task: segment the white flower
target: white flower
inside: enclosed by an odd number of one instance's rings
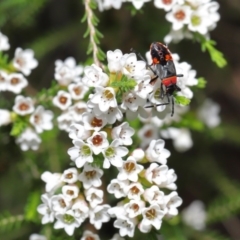
[[[147,99],[148,95],[153,91],[153,87],[150,83],[150,75],[147,75],[143,77],[143,80],[139,81],[135,87],[134,86],[134,90],[137,96],[143,99]],[[141,101],[142,104],[145,101]]]
[[[37,133],[42,133],[44,129],[45,130],[51,130],[53,127],[52,118],[53,120],[53,112],[49,110],[45,110],[43,106],[38,106],[34,112],[30,117],[30,123],[34,126]]]
[[[74,203],[71,208],[74,214],[75,219],[80,223],[83,223],[88,216],[89,218],[89,208],[85,200],[81,199],[78,198],[78,199],[74,201]]]
[[[79,168],[83,167],[86,162],[90,162],[89,163],[93,162],[92,150],[90,145],[88,144],[87,144],[80,139],[76,140],[73,140],[74,147],[68,149],[68,154],[69,154],[72,161],[75,161],[76,166]]]
[[[144,148],[146,148],[153,139],[157,139],[159,136],[159,132],[157,127],[153,124],[145,124],[138,132],[138,137],[143,140],[141,142],[141,147]]]
[[[78,123],[82,121],[82,117],[83,113],[87,112],[88,111],[87,106],[88,105],[84,102],[77,102],[77,103],[71,106],[70,107],[68,111],[72,119],[72,121]]]
[[[71,125],[69,131],[69,137],[74,140],[79,140],[77,139],[83,140],[88,139],[86,138],[90,137],[90,131],[87,131],[82,124],[77,124],[75,123]]]
[[[134,218],[136,217],[142,213],[142,210],[145,206],[145,202],[140,200],[130,200],[130,202],[128,202],[128,203],[124,205],[124,207],[127,213],[130,218]]]
[[[182,89],[176,94],[180,96],[185,96],[185,97],[190,99],[193,97],[193,93],[191,89],[187,86],[193,86],[198,84],[198,81],[196,77],[196,70],[191,69],[191,65],[185,62],[181,62],[183,63],[176,63],[175,65],[178,73],[183,73],[183,77],[178,78],[177,85]]]
[[[93,103],[98,105],[100,111],[105,113],[106,112],[108,111],[110,107],[114,108],[117,107],[117,101],[115,97],[115,93],[113,88],[109,87],[103,88],[105,87],[100,86],[96,86],[95,89],[96,92],[95,93],[89,101]]]
[[[47,184],[45,186],[45,191],[48,193],[52,193],[57,189],[63,185],[62,178],[61,180],[62,174],[58,173],[52,173],[48,171],[44,171],[46,172],[42,173],[41,177],[42,181],[43,181]]]
[[[119,198],[124,197],[127,195],[126,192],[127,187],[129,186],[129,182],[128,180],[122,181],[121,181],[117,179],[112,179],[110,183],[107,187],[107,191],[112,194],[114,194],[115,198]]]
[[[165,9],[163,10],[167,11],[171,10],[174,5],[176,4],[177,0],[166,0],[168,1],[164,0],[154,0],[154,4],[156,8]]]
[[[210,16],[212,14],[210,14],[205,10],[207,9],[201,8],[192,12],[190,17],[190,21],[188,25],[188,29],[191,31],[196,32],[198,32],[203,35],[206,35],[208,31],[208,27],[213,24],[212,23]]]
[[[123,57],[122,51],[118,49],[117,48],[114,52],[112,51],[107,51],[107,55],[108,67],[109,71],[112,73],[120,72],[122,68],[121,61],[122,55]]]
[[[152,140],[147,150],[146,151],[146,155],[149,161],[152,162],[157,162],[162,164],[166,164],[167,163],[167,159],[170,155],[170,151],[164,148],[165,142],[164,140],[160,139],[156,140]]]
[[[5,109],[0,109],[0,127],[6,125],[7,125],[12,122],[11,117],[11,112]]]
[[[104,205],[99,205],[95,207],[95,208],[90,211],[90,223],[94,225],[95,228],[99,230],[102,226],[102,223],[107,222],[110,220],[110,217],[108,213],[108,209],[112,208],[108,205],[106,204]]]
[[[123,96],[122,101],[121,108],[125,110],[131,110],[132,112],[136,112],[138,110],[139,106],[144,106],[146,102],[146,99],[144,99],[138,96],[135,91],[129,91],[131,92],[124,93]]]
[[[71,104],[72,104],[71,95],[69,93],[62,90],[60,90],[59,92],[58,90],[57,97],[56,95],[53,99],[53,104],[62,110],[64,110],[68,109]]]
[[[88,138],[87,141],[91,147],[93,153],[97,155],[106,149],[109,145],[109,143],[107,139],[107,133],[103,131],[99,131],[101,132],[94,132],[91,137]]]
[[[0,51],[4,51],[9,49],[10,47],[8,40],[8,37],[4,35],[0,32]]]
[[[133,128],[130,127],[128,122],[125,122],[120,125],[112,129],[112,138],[114,139],[118,139],[122,145],[131,145],[132,143],[131,135],[132,136],[133,136],[135,132]]]
[[[96,115],[99,116],[104,116],[109,124],[112,124],[116,122],[116,120],[121,121],[122,121],[123,115],[122,111],[117,107],[115,108],[110,107],[106,113],[104,113],[99,110],[98,109],[97,105],[93,110]]]
[[[0,70],[0,92],[2,91],[6,91],[8,86],[8,80],[7,82],[8,78],[8,74],[4,71]]]
[[[174,191],[169,194],[165,196],[165,201],[167,210],[167,214],[165,214],[169,217],[176,216],[178,214],[178,210],[177,207],[179,207],[182,203],[182,199],[178,196],[177,192]]]
[[[73,184],[69,185],[64,185],[62,188],[62,192],[64,197],[65,196],[67,200],[71,201],[76,198],[78,197],[79,191],[79,187],[77,185]]]
[[[28,82],[22,74],[18,73],[11,73],[13,74],[9,74],[7,78],[7,89],[5,89],[16,94],[19,94],[22,90],[24,88],[28,85]]]
[[[138,61],[135,53],[131,53],[129,54],[124,54],[121,59],[122,71],[123,74],[131,78],[133,78],[137,80],[141,80],[146,73],[146,64],[144,61],[140,60]]]
[[[56,212],[56,217],[57,221],[54,225],[54,229],[59,229],[64,228],[65,232],[70,236],[72,236],[76,227],[77,229],[80,225],[80,224],[76,219],[72,210],[68,210],[65,214],[57,213]]]
[[[143,209],[142,210],[142,214],[143,218],[140,224],[139,228],[141,232],[148,232],[150,231],[152,226],[154,226],[158,231],[160,228],[162,223],[162,219],[165,213],[160,208],[158,204],[153,204],[148,207]]]
[[[61,181],[70,184],[76,183],[78,180],[78,172],[76,168],[68,168],[70,169],[66,169],[61,176]]]
[[[47,239],[44,235],[36,234],[31,234],[29,238],[29,240],[47,240]]]
[[[168,169],[168,166],[166,165],[162,165],[160,166],[156,163],[152,163],[149,167],[145,172],[145,176],[147,180],[151,183],[153,182],[160,187],[164,187],[169,189],[176,190],[177,187],[175,183],[174,182],[176,181],[177,177],[173,169]]]
[[[121,237],[126,236],[133,237],[134,235],[135,228],[136,224],[136,220],[135,219],[131,219],[123,215],[119,215],[115,221],[114,222],[114,226],[115,228],[119,228],[119,233]]]
[[[132,3],[137,10],[138,10],[143,6],[145,2],[149,2],[151,0],[127,0],[125,1],[131,2],[132,2]]]
[[[184,24],[188,24],[190,22],[190,18],[191,10],[189,6],[184,5],[184,6],[179,5],[175,5],[174,7],[173,5],[172,11],[166,14],[166,19],[173,24],[172,27],[175,31],[180,29],[183,28]]]
[[[63,194],[60,194],[52,196],[51,201],[52,209],[53,209],[55,213],[59,213],[63,214],[70,209],[72,203],[71,203],[69,199],[67,199]]]
[[[64,130],[68,132],[70,131],[70,126],[71,126],[73,122],[73,118],[70,112],[69,111],[65,111],[67,112],[64,112],[60,115],[57,117],[58,126],[60,130]]]
[[[120,181],[127,180],[127,179],[131,181],[136,182],[138,179],[138,174],[142,171],[144,167],[143,166],[136,163],[136,159],[131,156],[127,158],[127,160],[123,162],[123,166],[119,168],[119,173],[117,177]]]
[[[33,100],[29,97],[25,97],[21,95],[17,95],[15,99],[15,103],[13,107],[13,111],[17,113],[19,115],[24,116],[30,114],[34,111],[34,107]]]
[[[203,103],[203,104],[198,111],[198,115],[199,119],[203,121],[209,128],[213,128],[219,125],[221,121],[221,119],[219,115],[220,110],[220,106],[216,103],[210,99],[206,99]]]
[[[72,57],[68,57],[65,61],[57,60],[55,63],[55,73],[54,75],[55,79],[60,83],[58,84],[66,86],[68,85],[72,82],[78,82],[80,81],[80,77],[79,77],[83,72],[83,67],[81,66],[76,66],[76,62],[74,58]]]
[[[88,230],[87,230],[85,231],[84,231],[83,235],[80,240],[100,240],[99,236],[96,234],[95,234]]]
[[[145,192],[144,191],[142,184],[138,182],[134,183],[132,183],[128,186],[126,188],[127,197],[130,199],[140,200],[141,199],[141,195]]]
[[[35,58],[34,60],[34,54],[33,50],[30,49],[22,50],[22,48],[17,48],[15,51],[15,55],[13,61],[13,65],[16,69],[20,71],[25,75],[27,76],[30,75],[31,71],[38,66],[38,62]]]
[[[117,167],[121,167],[123,162],[122,157],[123,157],[128,154],[128,149],[125,147],[120,146],[120,144],[119,140],[115,139],[117,140],[113,140],[113,141],[108,148],[103,151],[104,158],[103,167],[104,168],[109,168],[110,166],[110,162],[113,166]]]
[[[207,215],[204,204],[203,202],[199,200],[196,200],[192,202],[187,208],[183,209],[182,214],[183,221],[188,225],[192,227],[197,230],[204,230],[205,228]]]
[[[109,78],[107,74],[103,72],[101,68],[94,64],[93,64],[90,66],[85,67],[84,72],[85,76],[83,77],[82,82],[89,87],[104,86],[106,86],[107,83]]]
[[[72,98],[72,99],[76,100],[83,99],[85,94],[88,90],[89,88],[82,83],[80,82],[76,83],[73,83],[69,85],[68,86],[68,90]]]
[[[26,151],[30,149],[35,150],[37,150],[38,149],[41,142],[41,140],[37,134],[30,128],[28,128],[16,139],[16,143],[18,143],[19,144],[22,151]]]
[[[171,127],[169,128],[160,132],[162,136],[163,137],[167,139],[171,138],[172,140],[173,138],[173,144],[176,150],[180,152],[183,152],[187,150],[192,147],[193,143],[190,132],[188,129],[184,128],[179,129],[177,128]]]
[[[215,1],[210,1],[206,3],[207,4],[202,5],[202,8],[206,8],[204,9],[208,12],[210,19],[212,22],[211,26],[209,26],[209,30],[211,30],[215,28],[216,24],[216,22],[220,20],[220,15],[217,11],[219,8],[219,3]]]
[[[112,7],[116,9],[120,9],[122,4],[122,1],[124,0],[96,0],[98,4],[99,10],[101,11],[109,9]]]
[[[133,156],[136,160],[137,162],[141,162],[141,160],[143,160],[145,156],[145,153],[143,149],[139,148],[135,149],[134,149],[131,154],[131,156]]]
[[[154,185],[149,188],[145,189],[145,191],[143,195],[145,200],[146,201],[150,203],[151,204],[158,204],[162,210],[164,210],[165,204],[164,192],[160,191],[159,187],[155,185]]]
[[[37,210],[42,216],[43,214],[42,221],[41,219],[42,224],[46,224],[54,221],[54,212],[52,211],[51,200],[48,195],[49,194],[43,194],[42,196],[41,194],[41,199],[43,203],[44,204],[40,204],[37,208]]]
[[[101,168],[94,167],[88,164],[85,164],[82,172],[79,176],[79,180],[82,182],[85,189],[89,189],[91,186],[96,187],[100,187],[102,183],[101,179],[100,179],[103,174],[103,170],[99,169]]]
[[[196,70],[191,69],[192,67],[189,63],[185,62],[177,62],[180,60],[175,60],[174,58],[174,62],[176,69],[177,73],[181,73],[184,75],[181,77],[179,77],[177,83],[180,88],[182,88],[186,86],[194,86],[198,84],[198,79],[196,78],[196,74],[197,74]],[[177,57],[179,56],[177,55],[173,54]]]
[[[95,188],[91,187],[93,188],[90,188],[86,190],[85,191],[86,200],[88,201],[91,207],[91,208],[95,208],[98,205],[103,202],[103,194],[104,194],[102,190]]]
[[[126,212],[124,208],[124,203],[125,202],[121,201],[117,203],[118,204],[108,210],[108,212],[111,218],[116,218],[120,216],[126,216],[127,213]]]
[[[82,121],[85,129],[88,130],[100,131],[107,123],[106,118],[104,116],[98,117],[100,116],[95,116],[94,114],[89,112],[84,112],[82,116]]]

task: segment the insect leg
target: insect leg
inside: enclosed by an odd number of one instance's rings
[[[174,114],[174,98],[175,97],[171,96],[172,104],[172,109],[171,118]]]
[[[166,94],[168,102],[154,105],[145,106],[145,108],[149,108],[161,106],[170,104],[170,101],[169,94]]]

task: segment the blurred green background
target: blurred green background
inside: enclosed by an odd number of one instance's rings
[[[204,77],[207,81],[206,89],[195,91],[194,99],[191,103],[191,111],[195,111],[201,104],[207,96],[220,104],[222,121],[219,127],[202,131],[191,131],[194,145],[190,150],[180,154],[174,150],[170,140],[166,141],[166,146],[172,154],[168,162],[169,167],[175,169],[178,176],[177,184],[179,194],[183,200],[182,209],[187,206],[195,199],[200,199],[206,204],[208,211],[208,228],[218,232],[220,237],[215,239],[240,239],[240,222],[239,218],[240,206],[240,63],[240,0],[219,1],[221,18],[215,30],[211,32],[211,38],[217,42],[217,48],[224,53],[229,65],[220,70],[210,59],[208,53],[202,53],[199,43],[185,40],[177,44],[169,44],[171,51],[180,55],[180,61],[188,61],[197,72],[197,77]],[[86,24],[80,22],[84,12],[82,1],[54,0],[0,0],[0,31],[9,37],[11,48],[9,52],[10,59],[13,58],[14,52],[17,47],[33,49],[40,64],[28,78],[30,84],[26,90],[27,95],[35,95],[40,89],[49,87],[54,76],[55,60],[59,59],[63,60],[72,55],[78,62],[84,63],[89,56],[85,55],[89,40],[82,37],[86,29]],[[26,216],[30,221],[22,222],[27,202],[38,204],[40,194],[44,192],[44,184],[40,181],[40,176],[43,171],[60,172],[70,164],[67,150],[72,144],[65,132],[45,133],[43,137],[45,142],[37,152],[30,151],[23,153],[15,143],[15,139],[9,136],[10,126],[0,128],[0,239],[27,239],[32,232],[39,232],[40,227],[38,215],[33,212],[31,216]],[[103,12],[95,11],[100,20],[98,28],[104,35],[100,45],[103,51],[120,49],[127,54],[132,47],[144,54],[152,41],[163,41],[163,37],[170,31],[170,25],[165,19],[165,12],[154,7],[152,3],[147,3],[135,16],[131,15],[132,5],[124,3],[120,10],[111,9]],[[0,93],[0,108],[11,108],[14,98],[11,93]],[[15,231],[9,231],[5,228],[7,225]],[[9,219],[9,224],[4,224],[4,219]],[[12,222],[7,216],[13,216]],[[22,225],[16,229],[17,223]]]

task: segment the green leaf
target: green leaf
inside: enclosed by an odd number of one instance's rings
[[[99,47],[98,51],[97,56],[100,61],[103,61],[106,57],[106,55]]]
[[[198,82],[197,87],[200,88],[205,88],[205,87],[207,83],[206,79],[202,77],[200,77],[199,79],[198,77]]]
[[[96,29],[95,31],[96,35],[100,38],[103,38],[104,37],[103,34]]]
[[[90,28],[88,27],[83,36],[83,38],[87,38],[85,37],[89,36],[90,30]]]
[[[183,106],[188,105],[189,105],[189,104],[191,100],[183,96],[175,96],[174,99],[175,97],[175,102],[178,104],[185,105]]]
[[[37,207],[40,203],[40,195],[41,195],[39,191],[34,191],[36,192],[32,192],[28,198],[27,203],[27,205],[25,207],[25,219],[29,221],[36,222],[38,222],[38,216]]]
[[[215,41],[206,39],[205,37],[200,34],[195,34],[196,38],[200,41],[201,45],[201,48],[204,53],[207,50],[209,53],[212,61],[216,63],[216,65],[220,68],[222,68],[227,65],[227,62],[223,55],[223,53],[218,50],[214,47],[216,44],[216,42]]]
[[[18,137],[29,125],[29,120],[25,117],[17,116],[17,117],[13,124],[10,134],[11,136]]]
[[[86,11],[85,13],[81,20],[81,23],[85,22],[87,20],[87,16]]]

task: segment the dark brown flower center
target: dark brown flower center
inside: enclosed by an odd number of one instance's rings
[[[146,212],[146,217],[150,220],[155,218],[156,217],[156,213],[155,209],[151,209]]]
[[[62,95],[59,99],[60,103],[62,104],[66,104],[67,100],[67,98],[63,96]]]
[[[89,178],[93,178],[96,174],[96,171],[94,170],[90,171],[85,172],[85,176],[89,179]]]
[[[12,80],[10,81],[12,85],[16,85],[20,82],[19,79],[19,78],[14,77],[10,79]]]
[[[94,127],[101,127],[102,125],[102,119],[97,119],[99,118],[94,117],[91,122],[91,125]]]
[[[127,172],[131,172],[131,171],[135,170],[135,163],[131,162],[126,163],[124,164],[124,168]]]
[[[92,141],[93,145],[98,146],[102,144],[103,140],[103,138],[99,135],[97,135],[93,137]]]
[[[186,15],[184,11],[180,10],[174,14],[174,16],[177,20],[181,20],[180,21],[185,19]]]
[[[29,109],[29,105],[25,103],[21,103],[19,106],[19,108],[21,111],[25,111]]]

